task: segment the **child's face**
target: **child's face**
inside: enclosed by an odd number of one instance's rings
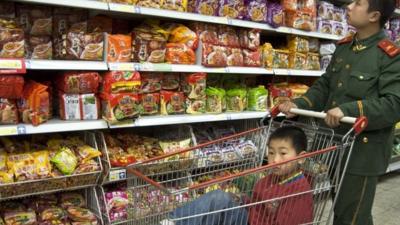
[[[273,139],[269,141],[268,150],[268,162],[269,164],[278,163],[288,160],[292,159],[298,155],[291,142],[291,141],[284,139]],[[292,162],[286,163],[277,167],[274,171],[274,174],[277,175],[281,176],[288,175],[298,169],[298,161],[294,161]]]

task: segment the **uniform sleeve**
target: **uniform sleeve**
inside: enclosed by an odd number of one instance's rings
[[[379,98],[369,98],[362,100],[345,103],[339,106],[339,107],[343,112],[345,116],[357,117],[362,116],[366,116],[368,120],[368,126],[365,130],[376,130],[393,126],[396,122],[400,121],[400,55],[398,55],[393,59],[385,55],[385,60],[384,58],[380,76],[378,82],[379,94]]]

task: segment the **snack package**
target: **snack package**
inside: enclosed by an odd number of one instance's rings
[[[273,68],[274,50],[271,44],[270,43],[266,43],[261,47],[262,53],[262,63],[263,67],[268,68],[266,69],[271,69]]]
[[[66,218],[66,214],[62,208],[55,206],[50,206],[45,209],[40,213],[40,217],[41,221],[50,221],[59,220],[59,221],[67,219]]]
[[[88,160],[87,160],[80,163],[74,172],[74,174],[81,174],[88,173],[96,171],[100,171],[101,169],[99,163],[92,159]]]
[[[14,174],[11,172],[0,171],[0,184],[6,184],[13,183],[14,181]]]
[[[320,48],[320,44],[319,39],[315,38],[310,38],[308,39],[309,45],[309,51],[314,53],[318,53]]]
[[[334,9],[334,5],[331,3],[324,1],[319,1],[317,9],[318,14],[318,18],[319,17],[326,20],[333,20],[334,18],[334,13],[335,15]]]
[[[36,173],[38,177],[38,178],[43,179],[41,178],[46,178],[50,177],[52,169],[50,162],[50,159],[49,152],[45,150],[46,151],[41,151],[33,152],[32,155],[33,156],[36,169]]]
[[[110,62],[130,62],[132,57],[132,40],[130,35],[114,34],[116,35],[107,34],[107,61]]]
[[[306,38],[305,38],[298,36],[289,36],[288,41],[288,46],[289,50],[294,52],[305,53],[309,52],[310,48],[309,47],[309,40]]]
[[[115,94],[108,94],[102,93],[101,96],[102,102],[103,118],[111,123],[116,123],[124,120],[138,118],[140,111],[140,96],[136,94],[125,93]]]
[[[64,147],[62,147],[56,154],[55,156],[51,158],[51,162],[56,166],[59,171],[65,175],[71,175],[74,171],[78,164],[78,160],[75,154],[71,150],[71,149]]]
[[[176,64],[190,64],[194,65],[196,62],[196,56],[194,51],[185,44],[181,43],[169,43],[166,45],[166,49],[165,60],[167,63]]]
[[[291,90],[287,87],[287,83],[282,83],[284,84],[275,84],[270,86],[269,91],[269,101],[270,107],[273,107],[282,103],[285,101],[290,101],[292,96],[292,94]]]
[[[249,50],[245,49],[243,49],[244,62],[244,66],[253,67],[260,67],[261,65],[261,51],[258,49],[254,51]]]
[[[211,165],[221,163],[225,160],[224,159],[222,153],[219,148],[215,146],[216,147],[210,146],[211,147],[202,149],[202,151],[205,156],[207,165]]]
[[[90,160],[98,157],[101,156],[101,152],[98,150],[88,145],[78,146],[75,152],[78,158],[79,162],[80,162],[84,163],[89,161]]]
[[[103,60],[104,50],[104,34],[99,32],[93,33],[87,33],[79,31],[77,32],[69,31],[62,36],[60,40],[54,42],[55,53],[55,58],[61,59],[72,60],[80,60],[101,61]]]
[[[224,26],[220,25],[218,29],[219,46],[220,45],[230,47],[240,47],[240,44],[239,37],[234,27],[228,26]]]
[[[67,94],[80,94],[97,93],[98,88],[99,84],[100,78],[99,74],[96,72],[91,72],[67,71],[57,77],[56,83],[56,87],[63,92]]]
[[[338,22],[342,22],[340,23],[346,22],[346,15],[345,11],[346,11],[344,8],[334,7],[333,12],[333,17],[332,19]]]
[[[146,115],[150,115],[159,114],[160,112],[160,94],[158,93],[149,93],[145,94],[142,94],[141,97],[142,106],[142,110],[141,114]]]
[[[227,48],[225,47],[208,44],[203,44],[202,49],[202,64],[203,66],[212,67],[223,67],[227,66]]]
[[[95,94],[66,94],[59,92],[60,115],[61,119],[66,120],[96,120],[100,118],[100,102],[98,98]]]
[[[400,29],[400,19],[399,19],[393,18],[395,19],[391,19],[390,22],[390,30],[395,31],[393,32],[399,33]]]
[[[1,2],[0,5],[0,18],[5,18],[10,19],[15,18],[15,3],[13,2]]]
[[[265,111],[267,110],[268,96],[268,92],[263,85],[255,88],[249,89],[248,94],[248,110],[253,111]]]
[[[142,77],[141,82],[141,93],[150,93],[159,92],[161,89],[161,83],[163,75],[162,73],[142,73],[141,76]]]
[[[330,63],[332,59],[332,55],[324,55],[326,56],[322,56],[321,59],[320,63],[321,69],[322,70],[326,70]]]
[[[289,68],[289,52],[290,51],[286,50],[273,49],[273,59],[272,68],[282,68],[284,69]]]
[[[206,106],[206,111],[209,113],[222,113],[225,108],[226,108],[226,102],[225,97],[226,93],[224,89],[218,88],[208,87],[206,90],[207,99]]]
[[[307,69],[307,63],[306,65],[307,59],[307,55],[302,53],[296,52],[290,52],[289,57],[289,67],[290,69],[301,70]]]
[[[227,146],[223,148],[221,148],[221,151],[224,163],[225,162],[231,162],[239,160],[240,158],[233,147],[231,146]]]
[[[296,10],[298,11],[292,11],[286,10],[285,13],[286,18],[285,23],[288,26],[293,28],[298,29],[309,31],[315,31],[316,29],[315,18],[313,14],[309,12],[302,11]]]
[[[332,34],[340,36],[344,36],[345,34],[345,30],[344,30],[345,28],[343,23],[341,22],[333,21],[332,24]]]
[[[17,16],[19,24],[22,26],[26,34],[37,35],[45,35],[52,36],[52,12],[50,7],[41,6],[21,5],[17,5]]]
[[[84,207],[86,206],[86,202],[84,197],[80,194],[78,193],[70,192],[68,193],[62,193],[60,199],[61,207],[64,209],[66,209],[70,207]]]
[[[161,8],[162,5],[164,0],[162,1],[146,0],[137,0],[134,4],[140,7],[152,8],[156,8],[157,9]]]
[[[140,92],[141,84],[141,75],[139,72],[127,71],[108,71],[110,72],[106,72],[102,75],[102,79],[101,92],[102,92],[110,94],[125,93],[138,93]]]
[[[154,24],[147,24],[152,22],[148,22],[134,29],[132,33],[133,62],[140,62],[163,63],[165,60],[165,55],[167,39],[166,35],[166,31],[161,28],[154,21]]]
[[[198,46],[198,43],[199,39],[197,34],[193,31],[187,27],[181,24],[178,24],[170,33],[168,41],[169,43],[184,44],[188,47],[194,50],[196,50]]]
[[[242,53],[242,49],[238,48],[227,48],[227,66],[243,66],[244,64],[244,58]]]
[[[246,8],[245,16],[244,17],[245,19],[257,22],[267,22],[267,1],[263,0],[244,0],[244,4]]]
[[[0,98],[15,99],[21,98],[23,94],[24,84],[25,82],[23,76],[19,75],[0,75]]]
[[[169,141],[161,140],[160,139],[159,144],[164,153],[166,154],[182,150],[189,148],[191,144],[191,140],[189,137],[188,139],[178,140],[173,140]],[[180,156],[185,155],[187,154],[185,152],[184,154],[180,154]]]
[[[285,19],[284,11],[281,4],[278,2],[274,2],[268,1],[267,4],[267,23],[273,27],[276,28],[284,25]]]
[[[207,74],[205,73],[196,73],[184,76],[185,81],[186,85],[184,88],[188,98],[191,99],[204,99],[206,96],[205,89],[206,91],[206,84]]]
[[[49,97],[48,86],[41,84],[31,80],[29,80],[25,85],[23,93],[23,97],[18,102],[18,107],[21,120],[25,123],[30,123],[36,126],[47,121],[50,116],[50,104]]]
[[[318,19],[318,32],[328,34],[332,34],[333,32],[333,26],[332,22],[328,20]]]
[[[301,0],[282,0],[281,3],[284,10],[291,10],[295,11],[299,9],[300,1]]]
[[[240,112],[244,111],[247,107],[247,93],[246,89],[238,88],[234,88],[236,89],[231,89],[226,92],[227,111],[230,112]]]
[[[32,154],[28,153],[22,153],[20,154],[9,154],[8,156],[7,163],[7,167],[12,171],[13,171],[15,179],[18,181],[33,180],[38,178],[37,172],[37,168],[35,164],[35,159]]]
[[[308,86],[301,84],[293,83],[295,84],[289,84],[289,88],[291,89],[292,95],[292,99],[298,98],[302,96],[306,93],[309,88]]]
[[[58,38],[64,34],[68,33],[67,32],[74,24],[86,21],[88,17],[88,10],[84,9],[74,8],[58,7],[54,7],[53,10],[53,37],[54,37]]]
[[[336,45],[334,43],[328,42],[326,43],[321,43],[319,53],[323,56],[327,55],[331,55],[335,52],[336,48]]]
[[[239,37],[240,45],[242,48],[246,48],[252,50],[257,50],[260,46],[260,30],[256,29],[250,29],[252,30],[246,29],[243,29],[239,30]]]
[[[186,101],[186,113],[191,114],[201,114],[206,112],[206,98],[202,99],[191,99],[187,98]]]
[[[26,58],[37,59],[45,59],[49,60],[52,59],[53,48],[52,47],[52,41],[51,36],[29,36],[27,47]]]
[[[166,73],[162,75],[161,86],[162,90],[167,90],[172,91],[170,90],[175,90],[179,89],[180,82],[180,78],[179,74],[175,73]]]
[[[25,211],[20,211],[8,212],[4,213],[4,219],[5,225],[36,225],[37,223],[37,219],[36,214],[35,212],[31,210],[27,211],[23,210]]]
[[[220,0],[219,3],[219,5],[218,16],[231,18],[236,19],[242,19],[244,15],[245,9],[244,4],[244,0],[233,0],[235,1],[229,0]]]
[[[187,10],[188,0],[163,0],[163,3],[161,7],[163,9],[173,10],[175,11],[186,12]]]
[[[352,27],[354,26],[347,25],[347,31],[345,36],[354,36],[357,32],[356,28]]]
[[[195,8],[195,12],[200,14],[214,16],[218,16],[219,12],[218,10],[219,6],[219,0],[195,0],[196,2]]]
[[[7,152],[4,150],[0,150],[0,171],[4,172],[8,170],[7,163],[6,165],[7,159]]]
[[[129,206],[128,194],[124,191],[113,191],[105,193],[106,203],[108,207],[107,207],[110,211],[109,213],[111,222],[112,221],[117,221],[127,219],[128,215],[127,210],[128,204]]]
[[[321,68],[320,62],[320,58],[318,53],[307,53],[307,58],[306,69],[311,70],[320,70]]]
[[[217,45],[219,41],[218,36],[218,26],[214,24],[203,23],[199,22],[194,22],[190,24],[191,29],[196,32],[200,40],[203,44],[205,43]]]
[[[21,28],[17,26],[17,24],[14,20],[10,20],[2,19],[0,18],[0,58],[23,58],[25,55],[25,49],[24,32]]]
[[[161,113],[162,115],[179,114],[184,113],[186,109],[185,104],[185,100],[184,93],[182,92],[162,91],[161,90],[160,97],[160,101]]]
[[[251,140],[248,140],[248,141],[238,144],[235,148],[237,152],[242,158],[246,158],[253,157],[255,156],[257,152],[257,148]]]
[[[78,222],[86,222],[97,221],[97,219],[94,213],[89,210],[89,209],[72,206],[66,209],[69,218],[73,221]]]

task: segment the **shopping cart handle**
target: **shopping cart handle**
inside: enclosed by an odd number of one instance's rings
[[[343,117],[340,121],[340,122],[350,124],[352,124],[354,129],[356,133],[357,134],[361,133],[367,126],[368,125],[368,121],[366,117],[357,117],[359,118],[351,117]],[[300,109],[296,108],[292,108],[289,112],[297,115],[311,117],[315,118],[324,119],[327,115],[326,113]],[[270,111],[271,116],[272,118],[276,118],[280,112],[279,107],[280,106],[274,106]]]

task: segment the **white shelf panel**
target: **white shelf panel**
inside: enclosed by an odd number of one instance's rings
[[[16,1],[24,3],[33,3],[44,4],[62,6],[74,7],[79,8],[83,8],[99,10],[108,10],[109,8],[107,3],[98,1],[96,0],[16,0]]]
[[[108,70],[108,67],[106,62],[100,61],[84,61],[54,60],[26,60],[26,67],[27,69],[36,70]]]
[[[306,76],[319,77],[326,71],[322,71],[304,70],[300,70],[282,69],[275,69],[273,70],[275,75],[281,75],[288,76],[286,75],[301,76]]]
[[[0,126],[0,136],[22,135],[25,134],[32,134],[49,133],[60,132],[79,131],[88,130],[107,129],[108,127],[107,123],[103,120],[83,121],[66,121],[55,119],[47,122],[38,126],[33,126],[29,124],[8,125],[4,125]]]
[[[187,115],[188,114],[180,115],[156,116],[151,116],[141,117],[136,120],[132,123],[128,124],[114,125],[110,125],[110,128],[118,128],[137,127],[152,126],[161,125],[184,124],[196,123],[203,122],[207,122],[224,121],[246,119],[260,119],[268,115],[268,112],[243,112],[239,113],[231,113],[215,114]]]

